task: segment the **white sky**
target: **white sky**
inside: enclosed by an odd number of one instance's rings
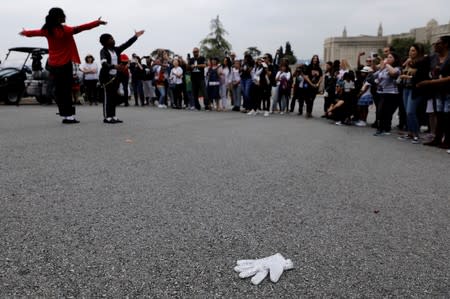
[[[96,0],[57,1],[43,0],[16,0],[14,1],[2,1],[1,8],[0,57],[2,61],[8,48],[20,46],[35,46],[48,47],[45,38],[27,38],[17,35],[22,28],[35,29],[42,27],[46,15],[51,7],[60,7],[65,11],[68,25],[77,25],[94,20],[101,16],[109,24],[76,35],[76,39],[81,59],[89,52],[98,57],[101,46],[97,40],[102,33],[111,33],[119,44],[125,41],[134,34],[134,30],[145,29],[146,33],[125,53],[129,54],[147,55],[156,48],[167,48],[185,57],[210,31],[210,21],[218,15],[228,33],[227,38],[239,58],[249,46],[255,46],[263,52],[273,53],[280,45],[285,46],[286,41],[290,41],[295,56],[308,59],[314,54],[323,55],[323,42],[326,37],[341,36],[345,25],[349,36],[362,35],[376,35],[379,22],[383,24],[384,34],[408,32],[413,28],[425,26],[428,21],[433,18],[440,24],[448,24],[450,17],[450,0],[382,0],[372,1],[350,0],[341,1],[329,0],[304,1],[298,0],[257,1],[253,0],[217,0],[213,1],[199,0],[175,0],[163,1],[141,0],[114,1]]]

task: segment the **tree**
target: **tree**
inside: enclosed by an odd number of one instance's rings
[[[289,64],[292,65],[297,63],[297,59],[292,50],[290,42],[286,42],[285,51],[282,57],[287,60],[288,60]]]
[[[167,53],[169,56],[170,57],[174,55],[174,52],[169,49],[164,49],[158,48],[160,49],[156,49],[150,53],[150,56],[154,59],[161,59],[163,55],[163,52],[167,52]]]
[[[210,28],[211,32],[200,43],[200,50],[205,57],[209,58],[216,57],[222,60],[225,56],[225,53],[231,51],[231,45],[224,37],[228,32],[224,29],[223,25],[219,19],[219,14],[216,18],[211,20]]]
[[[395,48],[394,49],[394,52],[399,55],[402,61],[408,58],[409,54],[409,50],[411,46],[411,45],[415,43],[415,38],[394,38],[391,43],[391,47]]]
[[[244,53],[246,54],[250,54],[253,58],[254,59],[260,56],[262,52],[256,47],[248,47],[246,52]]]

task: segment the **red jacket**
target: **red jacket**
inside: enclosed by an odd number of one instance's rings
[[[21,33],[26,37],[45,36],[48,42],[49,54],[48,64],[55,67],[64,65],[70,62],[80,64],[80,59],[73,35],[85,30],[88,30],[96,27],[100,25],[100,21],[98,20],[83,25],[72,27],[64,25],[60,28],[55,29],[52,35],[49,35],[48,31],[40,29],[38,30],[25,30]]]

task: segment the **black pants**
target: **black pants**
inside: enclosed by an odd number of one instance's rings
[[[171,88],[174,90],[172,91],[173,95],[173,105],[177,108],[181,108],[182,106],[182,99],[183,85],[181,84],[175,84],[175,86]]]
[[[326,113],[331,105],[333,104],[335,99],[335,95],[330,93],[328,97],[324,97],[324,112]]]
[[[311,115],[313,110],[314,101],[317,95],[319,89],[310,87],[308,93],[308,95],[306,99],[306,111],[308,115]]]
[[[50,69],[51,74],[54,79],[55,95],[55,100],[59,109],[59,113],[62,117],[75,115],[75,108],[72,101],[72,86],[73,76],[72,61],[62,66],[54,67],[52,66]]]
[[[195,104],[195,108],[199,110],[201,109],[200,103],[199,102],[199,98],[200,92],[201,92],[204,98],[204,103],[205,107],[209,107],[209,102],[207,98],[205,87],[205,82],[203,78],[198,79],[196,78],[192,78],[192,91],[194,98]]]
[[[118,89],[120,82],[116,79],[115,79],[105,86],[104,87],[104,93],[103,110],[104,118],[106,118],[111,117],[111,118],[116,116],[116,104],[117,106],[119,100]]]
[[[377,109],[378,113],[377,114],[379,118],[378,123],[378,131],[390,132],[392,125],[392,117],[399,104],[399,99],[400,99],[398,94],[380,94],[380,98]]]
[[[97,80],[84,80],[85,87],[85,91],[87,99],[91,104],[93,103],[97,103]]]
[[[437,122],[435,135],[434,140],[437,144],[441,144],[443,137],[444,139],[443,144],[447,146],[450,146],[450,113],[438,112],[436,114]]]
[[[263,110],[266,111],[270,111],[271,90],[271,86],[264,86],[262,90],[262,102]]]
[[[294,95],[290,105],[290,112],[294,112],[296,102],[297,100],[299,104],[298,111],[299,114],[303,114],[303,110],[306,99],[308,95],[306,94],[306,90],[303,88],[296,88],[294,91]]]

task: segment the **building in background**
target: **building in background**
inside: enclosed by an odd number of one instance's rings
[[[416,42],[427,43],[432,43],[439,37],[445,35],[450,35],[450,23],[443,25],[439,25],[437,21],[432,18],[425,27],[411,29],[410,32],[383,36],[383,28],[381,23],[378,28],[377,35],[371,36],[366,35],[354,36],[348,37],[346,28],[344,28],[342,37],[331,37],[324,40],[324,57],[323,61],[333,61],[337,59],[347,59],[353,67],[356,67],[358,53],[365,52],[366,56],[378,53],[380,50],[389,45],[392,40],[396,38],[415,38]]]

